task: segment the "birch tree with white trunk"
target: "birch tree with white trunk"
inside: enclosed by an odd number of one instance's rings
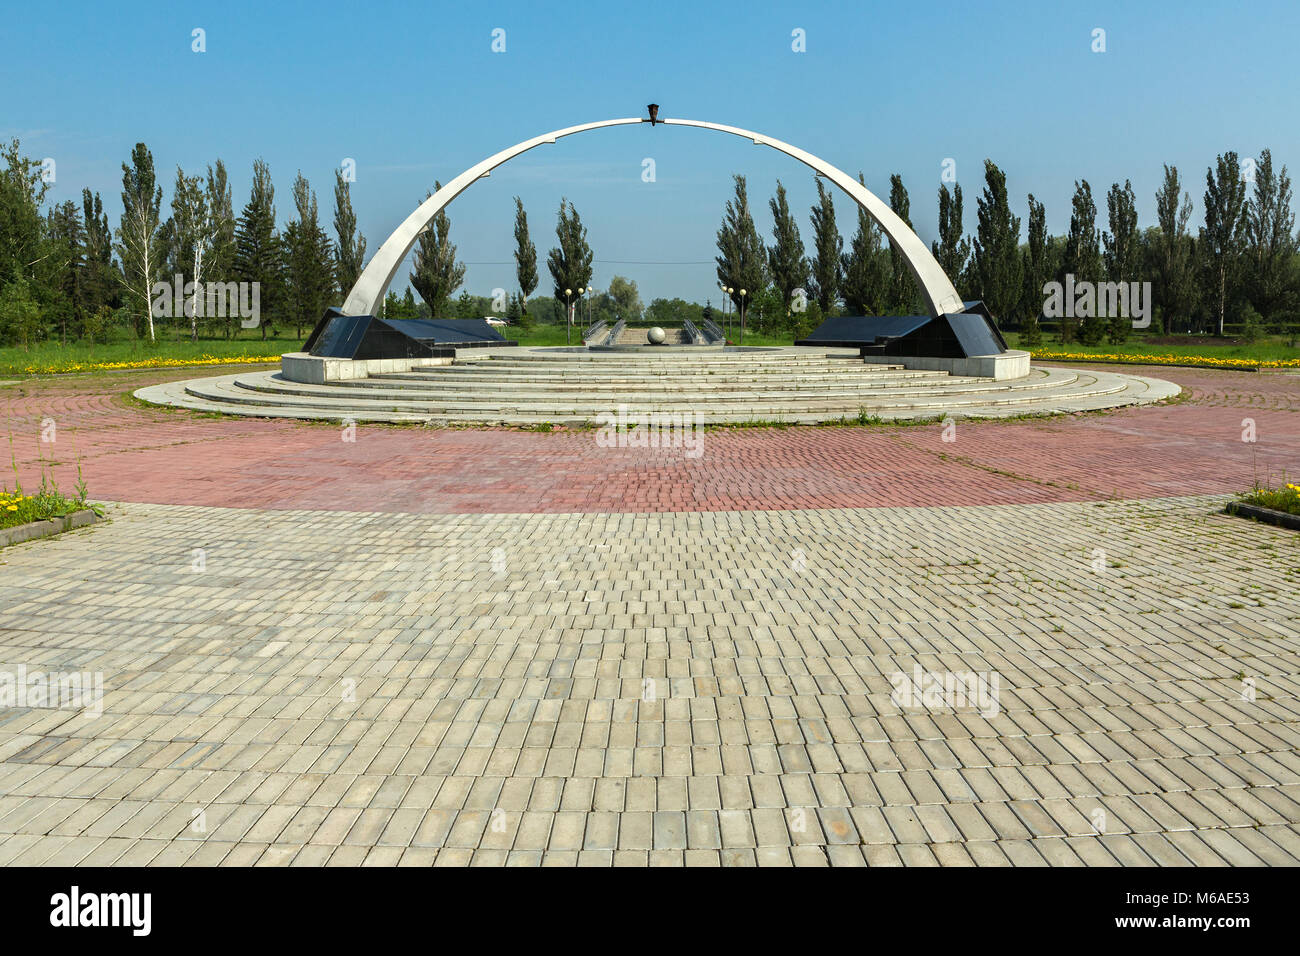
[[[159,237],[159,225],[162,191],[156,184],[152,155],[143,143],[137,143],[132,153],[132,165],[123,164],[123,215],[117,234],[118,238],[117,251],[122,263],[122,273],[128,294],[139,299],[145,320],[137,325],[139,333],[147,330],[149,342],[156,341],[152,310],[152,290],[162,258]]]
[[[178,166],[172,202],[172,217],[168,224],[167,233],[170,241],[173,267],[182,272],[188,271],[192,290],[184,307],[185,314],[190,320],[192,342],[198,340],[198,315],[207,314],[206,299],[202,310],[199,306],[199,299],[203,292],[203,271],[205,258],[216,237],[217,225],[205,191],[203,179],[198,176],[186,177]]]

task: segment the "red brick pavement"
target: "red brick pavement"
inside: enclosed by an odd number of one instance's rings
[[[1300,474],[1300,375],[1151,368],[1125,370],[1174,380],[1191,394],[1180,404],[1036,421],[959,423],[955,442],[943,443],[939,426],[711,430],[704,433],[703,457],[688,460],[679,452],[598,448],[593,431],[538,433],[509,430],[358,426],[354,443],[343,442],[338,425],[205,416],[135,406],[124,397],[143,384],[185,377],[184,371],[45,378],[2,388],[19,476],[28,490],[39,482],[43,457],[62,489],[74,485],[79,461],[91,496],[96,499],[279,509],[369,510],[413,513],[681,511],[994,504],[1231,492],[1272,476]],[[1255,419],[1258,441],[1242,442],[1243,418]],[[55,423],[55,444],[39,442],[43,419]]]

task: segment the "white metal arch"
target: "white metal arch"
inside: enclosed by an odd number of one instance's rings
[[[474,182],[489,175],[492,169],[537,146],[554,142],[559,138],[595,129],[648,122],[645,118],[621,118],[573,126],[538,136],[502,151],[467,169],[425,200],[382,244],[347,296],[341,311],[348,315],[378,315],[388,288],[419,236],[441,210]],[[769,146],[804,163],[848,194],[879,226],[913,271],[930,316],[961,312],[964,306],[951,282],[924,243],[891,208],[852,177],[818,157],[782,141],[744,129],[708,122],[665,118],[659,123],[720,131],[751,140],[754,144]]]

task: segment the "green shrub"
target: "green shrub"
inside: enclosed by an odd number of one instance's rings
[[[1242,316],[1242,325],[1240,337],[1242,341],[1248,344],[1253,344],[1265,335],[1265,330],[1263,318],[1252,306],[1246,306]]]

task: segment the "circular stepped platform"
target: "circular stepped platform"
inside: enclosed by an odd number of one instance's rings
[[[1178,386],[1160,380],[1109,372],[1037,367],[1022,379],[1000,381],[863,362],[855,351],[790,347],[689,356],[678,353],[622,355],[563,349],[473,350],[450,365],[323,384],[305,384],[285,380],[279,372],[255,371],[147,386],[134,394],[147,402],[204,411],[264,417],[442,424],[592,424],[624,407],[635,413],[697,413],[702,423],[784,422],[816,423],[868,416],[893,421],[942,417],[995,417],[1090,410],[1154,402],[1179,394]]]

